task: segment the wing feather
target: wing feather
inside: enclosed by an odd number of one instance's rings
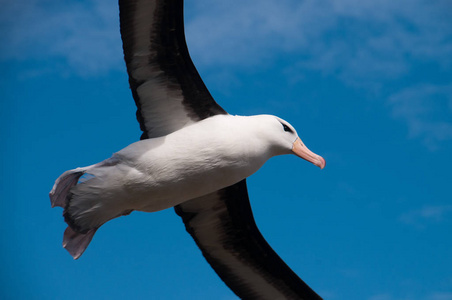
[[[120,12],[120,26],[125,60],[133,97],[137,106],[137,118],[143,132],[142,139],[163,136],[190,124],[217,114],[227,114],[213,99],[198,73],[189,55],[184,34],[183,0],[119,0]],[[187,230],[193,237],[206,259],[225,283],[242,299],[322,299],[292,271],[272,249],[261,235],[254,221],[248,197],[245,180],[236,184],[208,195],[188,201],[175,207],[176,213],[182,217]]]
[[[243,299],[304,299],[308,300],[321,299],[309,286],[296,275],[274,251],[265,240],[255,224],[248,197],[246,181],[244,180],[236,184],[213,193],[181,204],[175,207],[176,213],[182,217],[187,230],[192,236],[206,259],[220,277],[233,292]]]
[[[129,77],[130,88],[137,107],[137,117],[143,134],[142,138],[148,138],[166,135],[187,125],[217,114],[227,114],[214,100],[201,79],[189,55],[184,33],[183,0],[119,0],[120,14],[120,27],[125,60]]]

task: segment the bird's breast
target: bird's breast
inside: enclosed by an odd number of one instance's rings
[[[165,209],[179,204],[183,202],[218,190],[231,185],[249,176],[258,170],[267,158],[258,155],[254,155],[240,144],[223,140],[206,137],[202,137],[197,140],[188,136],[166,136],[164,141],[157,139],[139,142],[118,153],[118,157],[122,159],[122,163],[131,166],[131,170],[127,174],[123,184],[129,194],[133,193],[130,201],[133,201],[135,210],[154,211]]]

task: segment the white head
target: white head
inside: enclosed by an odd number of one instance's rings
[[[275,155],[290,154],[294,154],[306,160],[323,169],[326,163],[322,157],[310,151],[304,144],[299,137],[294,127],[284,120],[275,116],[269,115],[258,115],[249,117],[258,120],[259,128],[260,138],[268,140],[272,148],[271,150]]]

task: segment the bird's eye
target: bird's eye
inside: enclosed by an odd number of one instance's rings
[[[285,132],[288,132],[293,133],[293,131],[286,125],[282,123],[281,123]]]

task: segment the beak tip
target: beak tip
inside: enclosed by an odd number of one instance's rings
[[[325,159],[309,150],[301,141],[298,137],[294,143],[293,142],[292,150],[294,154],[301,158],[302,158],[313,164],[321,169],[325,167],[326,163]]]
[[[326,162],[324,158],[320,156],[319,157],[318,168],[319,166],[321,170],[322,169],[326,166]]]

